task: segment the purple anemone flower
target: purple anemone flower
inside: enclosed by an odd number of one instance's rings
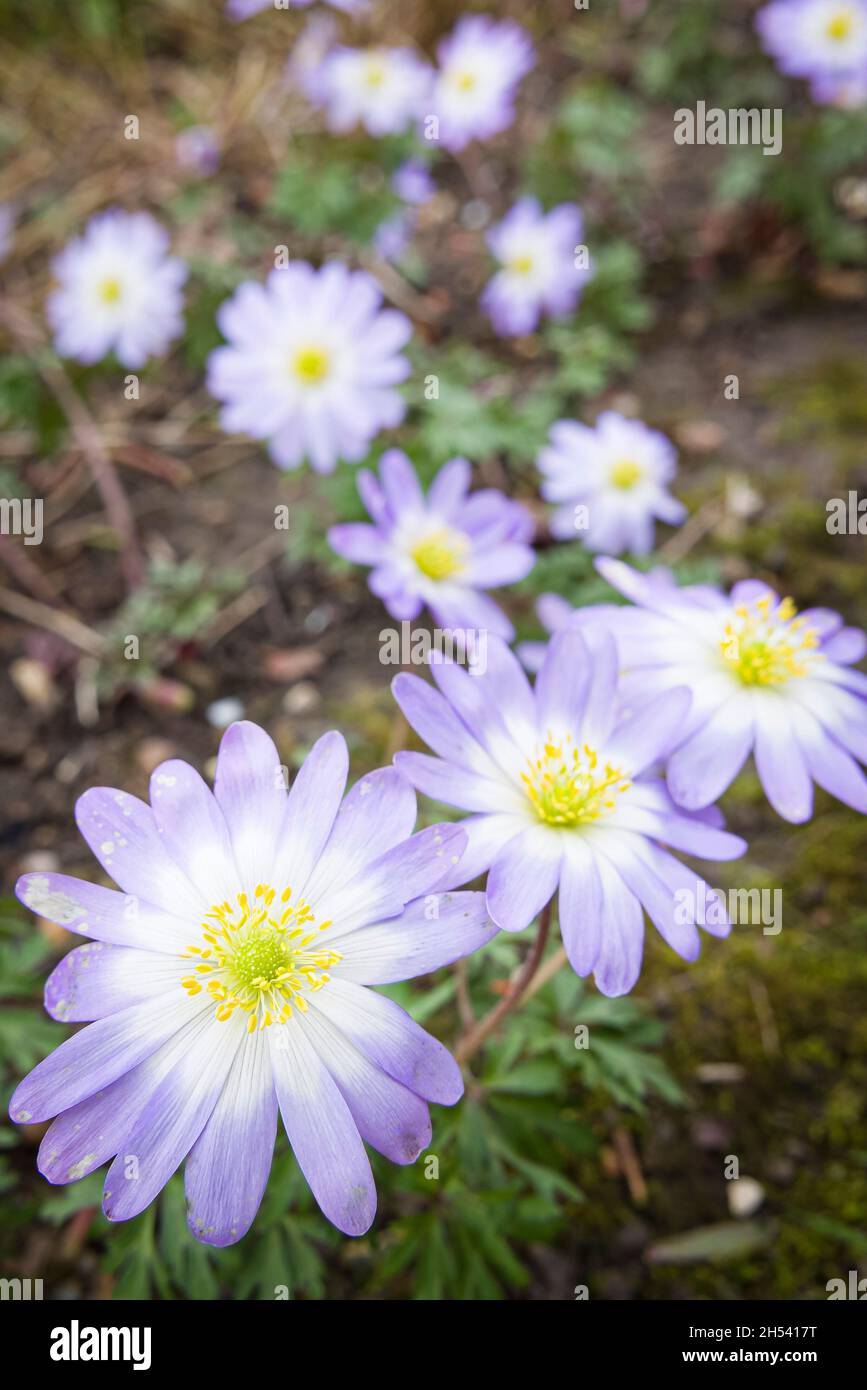
[[[338,45],[309,73],[306,85],[307,94],[313,104],[325,109],[329,128],[336,133],[345,133],[360,123],[374,137],[401,133],[410,126],[423,111],[430,82],[430,68],[409,48],[374,47],[359,49]]]
[[[764,47],[784,74],[809,79],[813,97],[820,102],[845,102],[846,92],[863,92],[867,76],[867,0],[773,0],[757,14],[756,25]]]
[[[530,544],[534,527],[532,518],[523,506],[494,489],[484,489],[467,497],[471,474],[470,464],[463,458],[452,459],[440,469],[425,496],[409,459],[400,450],[389,450],[380,461],[379,479],[366,469],[358,475],[359,492],[373,522],[341,524],[330,528],[327,539],[334,550],[350,561],[374,567],[368,584],[396,620],[413,620],[426,605],[439,626],[448,630],[485,630],[511,639],[514,629],[500,608],[480,590],[518,581],[530,572],[536,556]]]
[[[628,550],[643,555],[653,548],[655,519],[676,525],[686,517],[686,507],[666,490],[676,471],[676,450],[664,434],[614,411],[601,412],[593,428],[573,420],[558,421],[550,429],[550,442],[541,451],[536,463],[545,480],[540,491],[547,501],[557,504],[551,520],[551,532],[560,539],[581,538],[589,549],[616,555]]]
[[[181,167],[202,177],[207,177],[215,173],[219,167],[221,150],[219,139],[212,127],[205,125],[195,125],[184,129],[175,137],[175,157]]]
[[[426,166],[418,159],[411,158],[406,160],[397,168],[392,176],[391,183],[393,190],[402,201],[415,205],[421,205],[431,200],[436,195],[436,185]]]
[[[418,213],[414,207],[402,207],[383,220],[375,230],[372,241],[373,248],[385,261],[397,261],[408,245],[417,222]]]
[[[463,1091],[460,1073],[450,1054],[393,1002],[367,988],[428,972],[473,950],[493,934],[481,894],[436,892],[445,873],[453,872],[465,838],[458,826],[437,826],[413,835],[416,797],[395,769],[382,769],[362,778],[343,800],[349,758],[343,736],[333,731],[316,742],[287,795],[277,749],[262,729],[245,721],[229,727],[220,744],[214,793],[188,764],[173,759],[154,770],[150,806],[120,790],[92,788],[76,804],[78,828],[120,892],[56,873],[27,873],[15,889],[27,908],[91,940],[64,957],[46,983],[46,1008],[55,1019],[91,1024],[67,1040],[20,1082],[9,1109],[18,1124],[54,1119],[39,1148],[39,1169],[51,1183],[75,1182],[111,1159],[102,1205],[110,1221],[132,1218],[150,1204],[184,1159],[189,1226],[202,1242],[223,1246],[241,1239],[255,1218],[269,1174],[279,1111],[296,1159],[323,1213],[345,1234],[361,1235],[373,1221],[376,1197],[365,1142],[397,1163],[412,1163],[431,1138],[427,1101],[453,1104]]]
[[[556,318],[565,317],[574,309],[583,287],[592,276],[591,268],[575,263],[583,228],[582,212],[576,204],[562,204],[545,214],[536,198],[527,197],[519,200],[503,220],[488,233],[488,245],[501,266],[483,292],[480,303],[500,335],[524,335],[534,330],[543,314]]]
[[[227,0],[226,12],[233,20],[243,20],[268,8],[276,8],[274,0]],[[369,7],[370,0],[327,0],[333,7],[349,14],[361,13]],[[298,9],[308,9],[315,0],[289,0],[289,8]]]
[[[439,64],[430,95],[430,112],[438,121],[437,139],[450,151],[460,151],[474,139],[487,139],[507,128],[514,120],[514,99],[518,84],[534,65],[534,50],[525,29],[510,21],[497,21],[485,14],[468,14],[460,19],[451,34],[439,44],[437,52]]]
[[[454,881],[464,882],[489,869],[486,894],[489,913],[498,926],[511,932],[526,927],[559,890],[560,930],[570,963],[581,977],[593,972],[600,991],[614,996],[631,990],[640,973],[644,935],[643,908],[669,945],[688,961],[699,953],[697,921],[721,937],[731,929],[720,899],[663,845],[715,861],[734,858],[745,852],[745,842],[721,829],[722,818],[714,809],[694,817],[675,806],[663,783],[648,770],[668,753],[690,705],[688,690],[670,690],[636,715],[624,712],[617,692],[617,650],[608,633],[590,648],[579,631],[569,628],[553,637],[533,690],[512,651],[498,638],[489,639],[486,673],[473,677],[451,661],[430,663],[438,691],[418,677],[401,673],[393,682],[394,695],[410,724],[439,756],[403,751],[394,759],[401,772],[424,794],[472,813],[462,824],[469,842]],[[697,908],[711,894],[719,909],[711,923]]]
[[[830,609],[813,608],[798,615],[791,598],[780,598],[765,582],[742,580],[727,595],[709,585],[678,587],[652,582],[618,560],[598,559],[597,570],[637,607],[622,610],[612,623],[625,673],[625,698],[638,707],[686,686],[693,695],[667,766],[668,788],[677,804],[695,810],[711,804],[730,786],[751,752],[767,798],[780,815],[791,822],[805,822],[812,814],[814,782],[854,809],[867,813],[867,781],[856,760],[867,763],[867,675],[850,668],[867,653],[867,637]]]
[[[319,268],[297,261],[272,271],[264,286],[245,281],[218,310],[217,322],[228,343],[209,354],[206,385],[213,396],[224,403],[220,418],[223,428],[268,441],[272,459],[283,469],[297,468],[307,456],[317,472],[331,472],[341,458],[354,463],[364,456],[378,431],[401,423],[406,405],[395,387],[409,376],[410,364],[401,352],[411,335],[411,322],[402,312],[381,308],[382,294],[375,280],[364,271],[352,271],[337,261]]]

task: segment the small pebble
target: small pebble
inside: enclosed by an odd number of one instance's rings
[[[311,711],[319,702],[320,696],[317,688],[311,681],[300,681],[290,688],[283,697],[282,704],[283,708],[287,713],[296,715]]]
[[[765,1191],[762,1185],[756,1180],[746,1175],[727,1182],[726,1187],[728,1207],[732,1216],[739,1218],[746,1218],[755,1213],[763,1204],[765,1197]]]
[[[226,697],[215,701],[206,708],[205,717],[211,726],[218,729],[224,729],[234,722],[243,719],[245,711],[244,705],[238,698]]]

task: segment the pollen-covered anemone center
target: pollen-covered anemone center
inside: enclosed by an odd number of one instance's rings
[[[468,546],[467,538],[447,527],[443,527],[429,532],[414,543],[410,551],[411,557],[422,574],[434,580],[443,580],[460,572],[464,567]]]
[[[849,38],[853,27],[853,18],[850,12],[842,11],[830,18],[826,28],[827,37],[832,40],[842,42]]]
[[[528,254],[521,254],[510,258],[507,262],[507,268],[514,273],[525,275],[532,271],[534,264],[532,256]]]
[[[317,925],[311,908],[301,899],[293,906],[291,887],[279,894],[268,884],[257,885],[252,903],[246,893],[238,893],[235,906],[226,901],[211,908],[202,925],[202,944],[188,946],[183,958],[197,961],[192,972],[180,981],[191,996],[206,991],[215,1001],[217,1020],[226,1022],[238,1010],[247,1015],[247,1032],[289,1021],[294,1007],[303,1013],[309,1005],[306,996],[319,991],[329,980],[328,970],[342,959],[339,953],[319,943],[318,935],[332,926],[330,921]]]
[[[587,744],[577,745],[570,735],[556,741],[551,734],[527,763],[528,770],[520,775],[526,793],[539,819],[549,825],[557,827],[574,827],[595,822],[606,816],[615,808],[617,797],[632,785],[621,769],[606,761],[602,763],[596,750]]]
[[[621,490],[631,490],[643,475],[643,468],[633,460],[627,458],[616,461],[610,471],[610,481],[613,486]]]
[[[774,610],[771,597],[766,596],[747,604],[737,605],[733,616],[726,624],[720,646],[723,657],[743,684],[749,686],[781,685],[792,678],[807,675],[811,661],[818,659],[818,636],[805,620],[796,616],[797,611],[791,599],[785,597]]]
[[[303,347],[294,352],[290,361],[290,372],[303,386],[311,386],[320,384],[328,374],[330,369],[330,356],[326,349],[320,346],[312,344]]]
[[[120,281],[114,277],[107,277],[100,282],[97,293],[99,300],[104,304],[115,304],[121,299],[122,289]]]

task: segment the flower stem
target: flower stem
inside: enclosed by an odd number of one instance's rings
[[[455,1047],[455,1056],[460,1063],[465,1064],[478,1050],[487,1038],[499,1025],[505,1017],[517,1007],[530,985],[542,958],[549,933],[552,908],[550,900],[540,914],[536,935],[518,973],[511,982],[506,993],[496,1006],[460,1037]]]

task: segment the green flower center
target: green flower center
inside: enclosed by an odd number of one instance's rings
[[[235,905],[225,902],[211,907],[202,925],[202,945],[190,945],[183,957],[197,961],[191,973],[180,981],[191,997],[205,991],[214,998],[216,1018],[225,1022],[238,1010],[248,1015],[247,1032],[288,1021],[294,1007],[303,1013],[309,1005],[305,996],[321,989],[329,979],[327,971],[343,957],[318,943],[316,935],[332,926],[328,921],[316,927],[314,913],[302,899],[293,907],[291,889],[287,887],[278,898],[270,884],[257,885],[252,904],[246,893],[238,893]]]

